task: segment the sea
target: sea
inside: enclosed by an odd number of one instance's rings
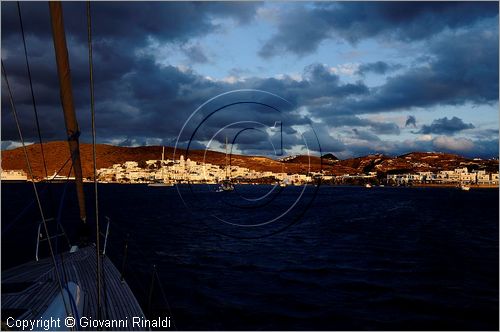
[[[190,330],[499,330],[499,190],[471,188],[468,192],[453,188],[305,186],[280,187],[259,185],[237,185],[233,192],[217,192],[217,187],[208,185],[182,185],[171,187],[150,187],[143,185],[99,184],[97,200],[101,229],[104,234],[109,219],[109,233],[106,254],[122,272],[148,317],[171,317],[172,329]],[[2,252],[2,270],[34,259],[38,225],[40,216],[31,184],[1,184]],[[78,237],[78,212],[74,183],[66,184],[37,184],[45,214],[54,218],[51,226],[63,229],[73,244]],[[89,224],[95,221],[95,197],[93,184],[85,184]],[[68,241],[62,235],[53,243],[58,251],[68,250]],[[48,255],[45,246],[40,255]]]

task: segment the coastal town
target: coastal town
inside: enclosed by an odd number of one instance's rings
[[[404,186],[419,185],[455,185],[498,186],[499,182],[499,173],[482,170],[470,170],[466,167],[456,168],[452,170],[443,170],[436,172],[425,171],[411,172],[391,172],[383,173],[375,171],[371,171],[364,173],[333,175],[323,171],[316,172],[312,171],[304,174],[295,173],[264,171],[258,171],[244,167],[232,165],[218,165],[193,161],[182,156],[177,160],[162,160],[130,161],[114,164],[110,167],[98,169],[97,174],[99,183],[143,184],[160,182],[172,184],[192,183],[218,184],[225,179],[230,179],[233,183],[250,184],[264,184],[301,185],[315,183],[349,185],[363,185],[367,184],[376,185]],[[22,170],[2,170],[1,177],[2,181],[28,181],[28,175]],[[53,174],[39,180],[57,182],[75,179],[53,173]],[[84,181],[91,182],[92,178],[88,177]]]

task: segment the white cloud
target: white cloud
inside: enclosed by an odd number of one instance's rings
[[[273,77],[279,80],[290,79],[299,82],[303,80],[303,76],[301,74],[297,73],[290,73],[286,74],[278,74]]]
[[[190,67],[182,64],[180,64],[175,66],[177,69],[183,73],[186,73],[190,71],[191,69]]]
[[[329,67],[329,72],[338,75],[354,76],[355,74],[358,70],[359,64],[357,63],[344,63],[346,64],[342,64],[335,66]]]
[[[231,76],[224,77],[221,81],[232,84],[242,81],[244,80],[236,76],[232,75],[229,75]]]
[[[433,138],[432,135],[428,134],[426,135],[422,135],[418,136],[416,140],[418,141],[429,142],[427,141],[432,141]]]
[[[17,148],[22,146],[22,143],[17,141],[5,140],[7,141],[1,141],[1,150],[9,150]],[[24,141],[26,146],[33,144],[35,143],[33,142]]]
[[[437,136],[433,141],[433,146],[439,150],[450,150],[462,152],[466,152],[471,151],[474,147],[474,143],[470,139],[462,138],[456,138],[445,136]]]

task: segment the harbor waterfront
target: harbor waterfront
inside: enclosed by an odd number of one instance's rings
[[[238,192],[249,197],[261,196],[272,186],[237,185],[234,193],[215,194],[205,185],[197,185],[201,209],[190,213],[184,209],[176,187],[150,188],[145,185],[99,184],[102,208],[111,219],[110,232],[107,254],[116,262],[123,262],[123,244],[129,238],[125,277],[142,307],[148,308],[152,264],[156,266],[171,314],[156,283],[151,307],[153,318],[168,316],[179,330],[278,329],[381,329],[460,329],[498,330],[498,189],[465,192],[451,188],[436,188],[374,187],[370,189],[348,186],[320,186],[318,194],[300,222],[273,236],[250,240],[243,240],[215,233],[214,228],[235,235],[242,230],[228,225],[207,224],[211,211],[218,208],[217,199],[231,197]],[[33,205],[25,211],[34,197],[29,184],[6,184],[2,185],[2,204],[10,209],[2,209],[2,242],[7,250],[2,253],[2,270],[34,258],[37,213]],[[62,215],[67,233],[75,233],[78,221],[73,215],[79,210],[73,196],[74,184],[69,182]],[[302,187],[288,186],[273,203],[273,209],[288,205]],[[43,201],[49,205],[48,185],[56,198],[62,195],[65,185],[39,183]],[[261,220],[270,212],[244,209],[241,215]],[[91,196],[92,186],[87,184],[84,191]]]
[[[417,171],[409,173],[400,173],[394,170],[384,178],[385,172],[370,171],[364,174],[352,174],[332,175],[322,171],[317,172],[311,171],[304,174],[264,171],[258,171],[238,166],[233,166],[223,167],[209,163],[201,163],[186,159],[182,154],[178,160],[148,160],[141,163],[133,161],[128,161],[122,164],[115,164],[111,167],[98,169],[98,181],[102,183],[128,183],[132,184],[149,183],[189,183],[193,184],[200,183],[216,184],[224,179],[227,172],[235,182],[257,184],[281,183],[295,185],[302,185],[320,181],[325,184],[374,183],[393,185],[427,185],[446,186],[460,184],[472,185],[478,187],[499,187],[499,173],[476,169],[469,171],[467,167],[456,168],[452,170],[442,170],[437,172],[423,171]],[[27,174],[22,170],[2,170],[2,181],[28,181]],[[74,177],[67,177],[55,174],[41,179],[50,182],[59,181],[74,180]],[[87,182],[94,182],[90,178]]]

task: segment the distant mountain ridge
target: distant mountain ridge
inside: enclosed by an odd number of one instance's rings
[[[336,175],[375,172],[379,173],[451,170],[460,167],[467,167],[471,169],[485,169],[491,172],[498,171],[498,160],[481,160],[469,159],[458,155],[438,152],[413,152],[395,157],[391,157],[379,154],[341,160],[337,160],[335,156],[324,155],[322,160],[320,157],[300,155],[288,158],[284,161],[274,160],[266,157],[237,155],[231,155],[231,164],[259,171],[265,171],[295,173],[305,173],[322,169],[328,174]],[[148,160],[157,160],[161,158],[162,146],[123,147],[104,144],[97,144],[97,168],[103,168],[128,161],[142,162]],[[69,151],[67,142],[63,141],[46,142],[43,146],[46,159],[48,175],[51,175],[62,167],[69,158]],[[225,165],[225,154],[220,152],[200,150],[190,150],[188,154],[183,150],[177,150],[175,158],[179,159],[180,155],[198,162],[205,162],[221,166]],[[6,170],[19,169],[28,171],[22,148],[2,151],[1,160],[1,167]],[[34,177],[43,178],[45,174],[39,143],[27,146],[28,154],[34,173]],[[91,178],[93,173],[92,154],[92,144],[81,143],[80,147],[83,173],[84,177]],[[165,146],[165,159],[173,159],[174,148]],[[58,174],[67,175],[70,170],[70,161]]]

